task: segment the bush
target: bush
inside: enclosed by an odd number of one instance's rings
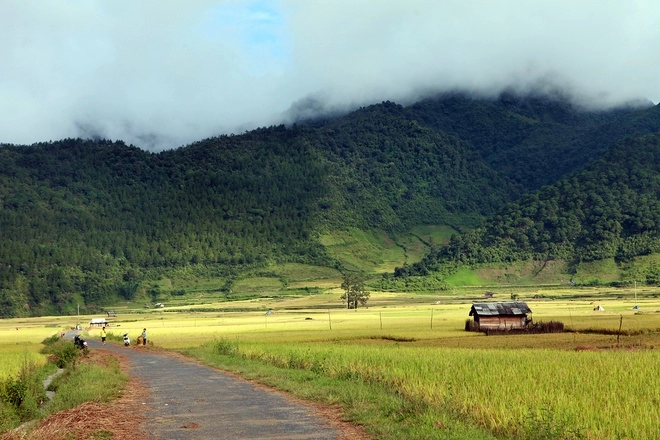
[[[504,329],[494,328],[474,329],[470,331],[480,331],[488,335],[526,334],[556,333],[560,333],[564,332],[564,325],[562,322],[554,321],[545,322],[539,321],[541,322],[530,324],[521,328],[510,328]],[[468,324],[466,321],[466,331],[468,331]]]
[[[41,351],[44,354],[49,355],[49,361],[56,365],[59,368],[64,368],[69,365],[70,365],[80,357],[80,350],[71,342],[58,337],[56,341],[45,346]]]
[[[107,340],[110,341],[122,342],[123,344],[123,334],[127,332],[125,332],[121,334],[112,332],[107,332]]]
[[[224,339],[214,341],[213,344],[214,351],[218,354],[223,355],[227,355],[232,356],[238,353],[238,342],[233,342],[223,338]]]
[[[56,343],[61,339],[60,335],[56,334],[55,334],[50,337],[43,340],[42,343],[43,345],[48,346],[52,345]]]
[[[25,364],[16,378],[10,376],[0,384],[0,399],[2,406],[0,413],[7,413],[10,421],[14,419],[13,414],[23,422],[40,416],[39,406],[47,400],[41,379],[41,369],[32,364]]]
[[[0,434],[14,428],[20,423],[20,419],[14,406],[0,398]]]

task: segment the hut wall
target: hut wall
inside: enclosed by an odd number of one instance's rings
[[[490,329],[488,328],[504,330],[515,328],[520,328],[524,327],[525,323],[525,316],[482,316],[477,320],[480,329]]]

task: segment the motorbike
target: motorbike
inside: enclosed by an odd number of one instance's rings
[[[130,346],[130,339],[127,333],[123,335],[123,338],[124,346]]]
[[[80,337],[79,335],[75,335],[73,342],[74,342],[75,346],[82,350],[87,348],[88,346],[87,341]]]

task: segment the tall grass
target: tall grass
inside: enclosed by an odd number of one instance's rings
[[[106,402],[118,396],[128,378],[121,372],[116,358],[109,356],[107,365],[83,364],[77,365],[75,369],[69,369],[62,375],[56,378],[51,384],[50,390],[56,391],[54,398],[47,407],[48,414],[74,407],[82,403],[91,401],[98,402]]]
[[[39,366],[43,366],[46,362],[45,356],[44,356],[37,351],[42,348],[41,346],[29,344],[23,346],[15,344],[9,345],[0,344],[0,380],[6,379],[7,377],[12,376],[19,372],[25,362]]]
[[[402,347],[366,346],[343,343],[327,344],[279,344],[241,343],[238,348],[239,355],[285,368],[302,369],[328,376],[377,384],[417,404],[434,408],[440,414],[449,413],[468,418],[498,436],[527,439],[540,438],[575,438],[598,439],[621,438],[660,439],[660,376],[657,371],[660,360],[660,353],[653,351],[576,352],[552,350],[516,350],[425,349]]]
[[[39,406],[46,400],[45,392],[42,384],[42,380],[45,376],[47,369],[43,366],[35,364],[25,359],[19,371],[13,375],[7,377],[0,381],[0,433],[15,427],[20,423],[40,416]]]

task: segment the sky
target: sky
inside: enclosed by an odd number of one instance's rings
[[[386,100],[407,104],[430,94],[457,89],[493,96],[509,88],[520,91],[562,89],[584,106],[607,107],[642,99],[660,102],[660,2],[653,0],[172,0],[0,0],[0,143],[26,144],[72,137],[100,137],[124,142],[152,151],[171,149],[220,134],[240,133],[262,126],[284,123],[322,111],[344,111]]]

